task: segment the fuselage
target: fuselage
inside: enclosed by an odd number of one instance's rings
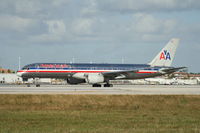
[[[17,74],[23,78],[23,81],[27,81],[27,79],[32,78],[53,78],[66,79],[69,84],[73,84],[86,83],[91,84],[95,87],[97,86],[101,86],[100,83],[107,83],[103,85],[105,86],[103,87],[109,87],[113,85],[109,84],[109,80],[126,79],[140,79],[154,77],[172,73],[179,70],[185,67],[181,67],[177,68],[170,67],[174,58],[175,53],[179,42],[179,39],[175,38],[170,40],[167,44],[156,56],[150,63],[146,64],[104,64],[82,63],[76,63],[78,64],[71,63],[36,63],[27,65],[17,72]]]
[[[35,64],[30,64],[23,67],[22,70],[20,70],[16,73],[23,78],[57,78],[66,79],[71,76],[77,74],[75,75],[80,75],[80,79],[81,78],[81,74],[96,73],[103,73],[108,72],[123,71],[135,70],[138,72],[136,72],[131,76],[131,73],[129,78],[132,79],[134,79],[148,77],[153,77],[156,75],[160,76],[159,70],[164,67],[151,67],[150,65],[146,64],[105,64],[81,63],[77,64],[65,63],[33,63]]]

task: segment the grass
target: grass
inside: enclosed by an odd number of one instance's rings
[[[65,95],[0,95],[0,133],[73,133],[134,133],[132,132],[141,133],[172,133],[176,132],[181,133],[200,133],[200,96],[171,96],[167,95],[159,96],[160,95],[153,96],[131,95]]]

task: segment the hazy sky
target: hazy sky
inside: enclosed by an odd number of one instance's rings
[[[75,62],[115,63],[149,63],[154,57],[169,40],[174,37],[179,37],[181,41],[177,51],[173,66],[187,66],[191,72],[200,72],[200,0],[0,0],[0,66],[16,70],[18,69],[18,58],[21,57],[21,66],[37,62],[70,62],[74,59]]]

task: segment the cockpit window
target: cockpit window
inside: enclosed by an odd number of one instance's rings
[[[24,70],[29,70],[30,68],[34,68],[35,66],[35,64],[30,64],[25,66],[21,69]]]

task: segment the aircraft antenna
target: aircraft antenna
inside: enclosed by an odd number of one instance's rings
[[[21,66],[21,57],[19,55],[19,60],[18,64],[19,62],[18,66],[18,70],[20,70]]]

